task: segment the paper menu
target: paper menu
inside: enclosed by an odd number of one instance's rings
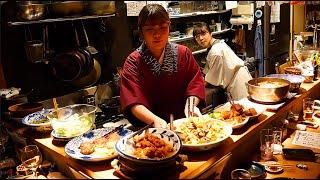
[[[308,147],[320,149],[320,133],[304,131],[299,131],[297,130],[292,142],[292,144],[297,145]]]

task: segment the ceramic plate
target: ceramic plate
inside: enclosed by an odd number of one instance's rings
[[[216,133],[217,137],[218,136],[216,140],[205,143],[197,144],[187,144],[182,142],[182,145],[184,150],[193,151],[202,151],[211,149],[217,146],[226,139],[232,134],[232,127],[228,125],[227,124],[227,123],[221,120],[215,119],[213,119],[207,116],[204,116],[205,120],[201,122],[200,120],[199,125],[200,127],[202,124],[203,123],[207,124],[211,122],[209,121],[212,121],[211,128],[209,129],[212,129],[211,133]],[[183,132],[180,128],[182,124],[188,121],[188,118],[181,118],[183,119],[178,119],[173,121],[174,127],[175,127],[177,131],[179,131]],[[198,142],[200,141],[196,141],[194,142]],[[197,128],[200,129],[202,128]]]
[[[162,158],[153,158],[155,159],[149,158],[145,158],[135,157],[137,156],[133,155],[133,151],[135,150],[133,139],[129,136],[124,137],[117,142],[116,146],[116,150],[119,154],[119,155],[125,157],[123,158],[129,159],[134,162],[145,163],[147,163],[151,165],[158,162],[166,162],[171,160],[176,157],[179,152],[181,147],[181,143],[180,139],[177,134],[170,130],[161,128],[150,128],[148,129],[147,129],[149,133],[154,135],[165,141],[166,143],[170,144],[173,148],[173,153],[170,154],[170,156]],[[143,131],[139,134],[137,134],[138,136],[143,137],[146,131],[147,130]]]
[[[51,121],[45,116],[53,111],[51,110],[53,109],[42,109],[44,110],[40,111],[30,114],[26,116],[22,119],[22,123],[29,126],[42,126],[51,125]],[[41,121],[45,121],[46,122],[41,122]]]
[[[244,110],[251,109],[249,108],[254,108],[256,110],[257,114],[253,116],[247,116],[245,117],[253,118],[257,117],[263,113],[264,113],[266,109],[264,107],[260,106],[253,106],[252,104],[248,103],[247,103],[244,101],[235,101],[236,104],[241,104],[244,108]],[[223,105],[215,109],[215,111],[231,110],[230,109],[231,105],[230,104],[229,102],[228,102]]]
[[[102,128],[93,130],[86,133],[80,136],[74,138],[66,144],[65,149],[66,154],[75,159],[86,161],[95,161],[93,162],[106,160],[114,158],[118,155],[117,154],[114,148],[110,151],[114,151],[114,154],[113,152],[109,152],[109,149],[105,148],[99,148],[99,150],[95,149],[95,150],[92,154],[86,155],[82,154],[80,151],[80,144],[83,142],[92,141],[98,138],[103,136],[113,130],[115,128],[109,127],[107,128]],[[120,138],[130,133],[133,132],[127,129],[121,129],[118,133],[120,136]]]

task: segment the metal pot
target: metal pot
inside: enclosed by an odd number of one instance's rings
[[[31,62],[36,62],[40,61],[44,59],[44,45],[42,41],[38,40],[33,40],[31,41],[27,41],[24,46],[25,47],[25,51],[27,56],[27,60]]]
[[[68,52],[57,55],[53,62],[52,61],[53,68],[53,72],[57,78],[63,81],[70,81],[74,80],[80,76],[83,64],[84,64],[82,58],[78,55],[77,51],[73,50],[73,51]]]
[[[45,4],[37,3],[38,2],[26,1],[27,2],[20,1],[22,2],[17,2],[17,6],[18,10],[17,13],[17,17],[18,19],[27,20],[38,20],[43,18],[45,14],[45,10],[46,8]]]
[[[51,13],[55,16],[61,17],[70,16],[76,16],[81,15],[84,9],[84,5],[83,1],[64,1],[62,2],[55,2],[51,3],[50,10]]]
[[[102,15],[115,13],[116,9],[115,5],[115,1],[89,1],[88,4],[88,8],[87,10],[89,14],[94,15]]]
[[[85,87],[90,86],[96,83],[99,79],[101,75],[101,67],[99,62],[95,59],[94,58],[94,63],[93,67],[90,72],[86,76],[80,77],[72,81],[71,80],[71,84],[77,87]]]
[[[290,86],[290,82],[287,80],[278,78],[268,77],[261,77],[259,78],[255,78],[251,80],[246,83],[249,96],[254,100],[256,101],[268,103],[272,103],[279,102],[286,98],[289,91]],[[265,83],[271,85],[267,87],[265,86],[261,86],[262,83]],[[276,82],[279,85],[275,85]]]

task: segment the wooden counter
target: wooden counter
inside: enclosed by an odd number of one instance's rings
[[[250,121],[243,127],[239,129],[235,129],[232,136],[217,147],[211,150],[202,152],[186,152],[182,151],[182,154],[188,155],[189,160],[184,163],[184,167],[170,173],[162,173],[163,178],[179,178],[183,179],[216,177],[215,176],[221,172],[217,172],[217,166],[220,166],[221,159],[227,158],[226,155],[241,153],[247,151],[242,147],[258,146],[258,136],[257,135],[261,129],[286,116],[288,111],[299,112],[302,108],[302,99],[305,97],[319,98],[320,94],[320,82],[319,80],[313,83],[304,83],[300,86],[304,92],[297,96],[288,100],[282,107],[278,109],[276,113],[267,111],[261,115],[255,120]],[[18,132],[25,136],[41,148],[43,153],[47,154],[47,156],[60,163],[62,163],[73,168],[73,169],[87,178],[104,178],[108,179],[115,178],[121,178],[114,171],[109,163],[112,161],[92,162],[86,162],[73,159],[64,152],[64,144],[60,145],[54,142],[52,137],[49,135],[45,136],[36,136],[32,134],[25,135],[27,131],[22,131],[21,128]],[[16,131],[17,127],[10,126],[12,131]],[[244,144],[250,144],[247,146]]]

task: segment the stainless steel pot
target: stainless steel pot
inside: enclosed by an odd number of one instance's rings
[[[259,78],[255,78],[251,80],[246,83],[249,96],[254,100],[256,101],[268,103],[272,103],[279,102],[286,98],[289,91],[290,86],[290,82],[287,80],[278,78],[268,77],[261,77]],[[259,85],[262,83],[269,83],[270,85],[269,87]],[[282,85],[273,85],[271,84],[278,83]]]
[[[115,13],[116,9],[115,5],[115,1],[89,1],[88,4],[87,10],[89,14],[94,15],[102,15]]]
[[[22,2],[17,2],[17,6],[18,10],[17,13],[17,17],[18,19],[27,20],[38,20],[43,18],[45,14],[45,10],[46,8],[45,4],[37,3],[38,2],[26,1],[27,2],[20,1]]]
[[[81,15],[84,9],[84,2],[82,1],[64,1],[60,2],[55,2],[51,3],[50,9],[50,13],[51,13],[55,16],[59,17],[72,16],[76,16]]]

